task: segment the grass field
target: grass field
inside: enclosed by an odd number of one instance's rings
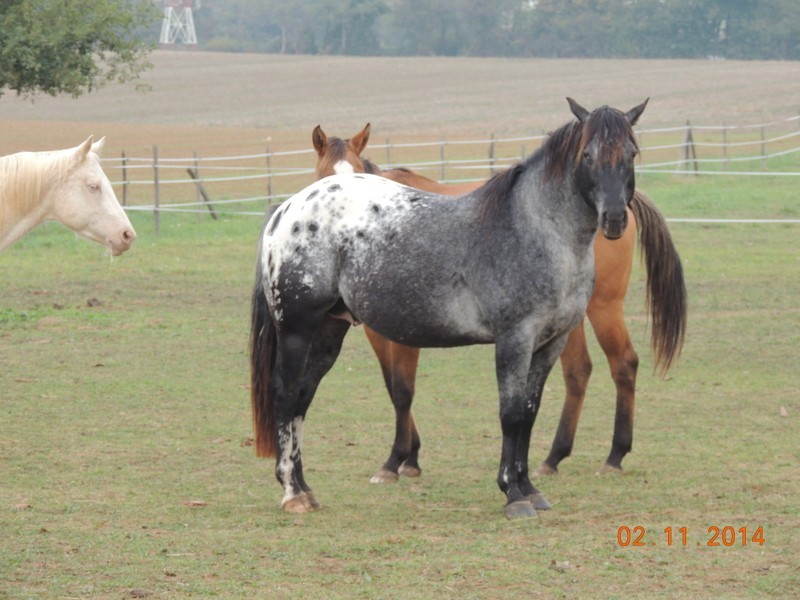
[[[502,516],[503,498],[494,483],[501,445],[491,347],[423,351],[414,413],[423,438],[422,477],[389,486],[371,486],[368,479],[387,456],[393,433],[393,412],[363,332],[352,331],[334,371],[324,380],[310,413],[305,445],[306,472],[324,508],[305,516],[283,514],[272,462],[254,458],[248,401],[247,322],[259,217],[229,217],[213,222],[205,215],[164,215],[158,239],[148,215],[132,215],[140,236],[130,253],[112,261],[98,248],[53,225],[42,227],[0,255],[0,598],[490,598],[787,598],[800,587],[800,495],[796,358],[800,338],[798,225],[672,223],[671,230],[685,266],[690,303],[689,331],[682,359],[665,380],[654,377],[648,347],[641,268],[637,266],[628,298],[628,322],[641,358],[634,448],[621,475],[595,475],[608,450],[613,424],[613,387],[594,341],[591,349],[596,365],[574,451],[557,476],[538,483],[555,507],[531,522],[507,521]],[[798,218],[797,183],[790,178],[686,178],[648,175],[639,181],[669,217]],[[115,145],[139,143],[168,129],[86,109],[81,101],[36,101],[46,122],[16,113],[22,105],[3,96],[3,146],[48,143],[101,123],[120,135]],[[538,464],[549,447],[561,407],[563,385],[556,371],[548,382],[530,460]],[[740,98],[741,118],[787,115],[779,89],[761,88],[759,100]],[[168,130],[182,139],[222,146],[210,112]],[[453,130],[470,131],[476,124],[423,101],[416,107],[421,121],[454,119]],[[286,145],[302,146],[318,115],[287,117]],[[648,93],[619,74],[609,103],[631,105]],[[363,126],[363,104],[338,113],[347,133]],[[664,63],[662,73],[687,73],[711,63]],[[794,70],[798,65],[760,64],[752,68]],[[246,124],[231,133],[270,131]],[[221,100],[207,93],[208,106],[218,111]],[[688,115],[655,117],[676,124]],[[370,98],[369,89],[352,88],[359,98]],[[607,73],[630,73],[628,62]],[[330,59],[309,60],[317,71]],[[724,107],[733,120],[737,103]]]

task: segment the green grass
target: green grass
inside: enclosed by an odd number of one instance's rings
[[[423,438],[422,478],[379,487],[367,483],[387,455],[393,434],[393,412],[363,332],[351,331],[337,366],[323,382],[310,412],[305,445],[306,474],[324,509],[304,516],[283,514],[271,461],[256,460],[251,445],[248,382],[249,301],[260,218],[164,215],[158,240],[148,215],[133,216],[139,237],[131,252],[111,262],[100,249],[54,225],[40,228],[0,255],[0,532],[0,598],[452,598],[607,598],[788,597],[797,589],[800,540],[796,356],[800,340],[800,259],[796,225],[719,225],[675,223],[670,227],[686,268],[690,305],[689,331],[682,359],[665,380],[653,376],[644,315],[642,269],[637,265],[628,299],[628,323],[641,358],[634,449],[621,476],[595,475],[609,448],[613,419],[613,387],[594,341],[591,350],[596,366],[572,457],[563,462],[560,476],[539,481],[555,508],[532,521],[508,521],[502,517],[503,498],[495,483],[500,441],[491,347],[423,351],[414,413]],[[638,181],[669,217],[763,218],[796,215],[794,187],[781,178],[723,180],[646,175]],[[530,459],[536,465],[549,449],[564,394],[557,368],[547,385]],[[765,544],[707,547],[711,527],[764,528]],[[616,535],[621,526],[646,528],[645,547],[620,547]],[[688,529],[688,544],[667,547],[663,529]]]

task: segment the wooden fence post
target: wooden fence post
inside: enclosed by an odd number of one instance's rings
[[[687,126],[687,131],[682,149],[682,159],[678,166],[680,171],[680,166],[686,164],[688,169],[690,158],[693,159],[695,173],[698,173],[698,166],[696,153],[690,121],[687,119],[686,128]]]
[[[214,209],[212,205],[209,197],[199,177],[199,173],[195,170],[188,168],[187,171],[190,176],[194,181],[196,185],[197,193],[201,196],[209,211],[213,219],[217,221],[217,216]]]
[[[153,149],[154,192],[154,225],[155,237],[158,237],[160,232],[160,197],[159,174],[159,168],[158,161],[159,155],[158,150],[158,146],[154,144]]]
[[[197,180],[200,176],[199,167],[199,162],[198,155],[196,151],[193,152],[194,164],[194,175],[193,179]],[[201,200],[201,194],[200,190],[198,186],[196,186],[196,203],[199,203]],[[193,173],[188,173],[191,175]],[[189,171],[189,169],[186,170]]]
[[[760,129],[761,141],[761,153],[762,157],[761,164],[761,169],[762,171],[766,170],[766,160],[767,158],[766,147],[765,130],[763,124]]]

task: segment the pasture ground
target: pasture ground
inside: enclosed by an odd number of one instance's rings
[[[670,228],[683,260],[690,297],[690,323],[684,354],[665,380],[654,377],[648,348],[641,268],[637,266],[628,297],[628,323],[641,358],[634,449],[621,476],[595,474],[610,446],[614,395],[601,352],[592,341],[595,369],[573,456],[563,462],[560,475],[538,482],[555,507],[534,521],[506,521],[502,516],[502,496],[494,483],[500,444],[491,346],[423,352],[414,412],[423,437],[422,478],[387,486],[369,485],[369,477],[386,457],[393,433],[393,412],[363,332],[351,331],[338,363],[322,385],[310,412],[306,446],[307,475],[324,508],[304,517],[281,513],[272,462],[257,460],[250,445],[247,344],[255,245],[260,225],[258,217],[165,216],[157,239],[148,215],[133,214],[139,237],[131,252],[110,262],[98,246],[78,240],[58,225],[45,225],[0,255],[0,527],[0,598],[265,598],[295,596],[322,598],[610,598],[791,597],[800,585],[800,496],[796,359],[800,338],[798,225],[674,223]],[[639,181],[668,217],[798,218],[797,184],[786,177],[724,179],[647,176]],[[2,145],[53,142],[58,136],[87,126],[85,115],[70,123],[64,108],[47,122],[2,120]],[[557,367],[547,386],[531,449],[532,466],[546,454],[560,413],[563,389]],[[221,133],[204,118],[166,129],[128,122],[121,116],[103,124],[120,132],[122,147],[155,131],[185,132],[199,143]],[[303,148],[317,115],[281,134]],[[340,108],[345,132],[362,126],[362,108]],[[741,114],[787,116],[787,107],[754,107],[742,99]],[[636,87],[617,104],[633,104],[649,93],[623,79],[616,85]],[[643,545],[624,544],[626,529],[644,528]],[[423,104],[416,111],[426,119],[451,107]],[[677,62],[665,71],[686,73]]]

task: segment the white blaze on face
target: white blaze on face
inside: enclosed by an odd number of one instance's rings
[[[346,161],[338,161],[334,166],[334,173],[337,174],[354,173],[353,165]]]

